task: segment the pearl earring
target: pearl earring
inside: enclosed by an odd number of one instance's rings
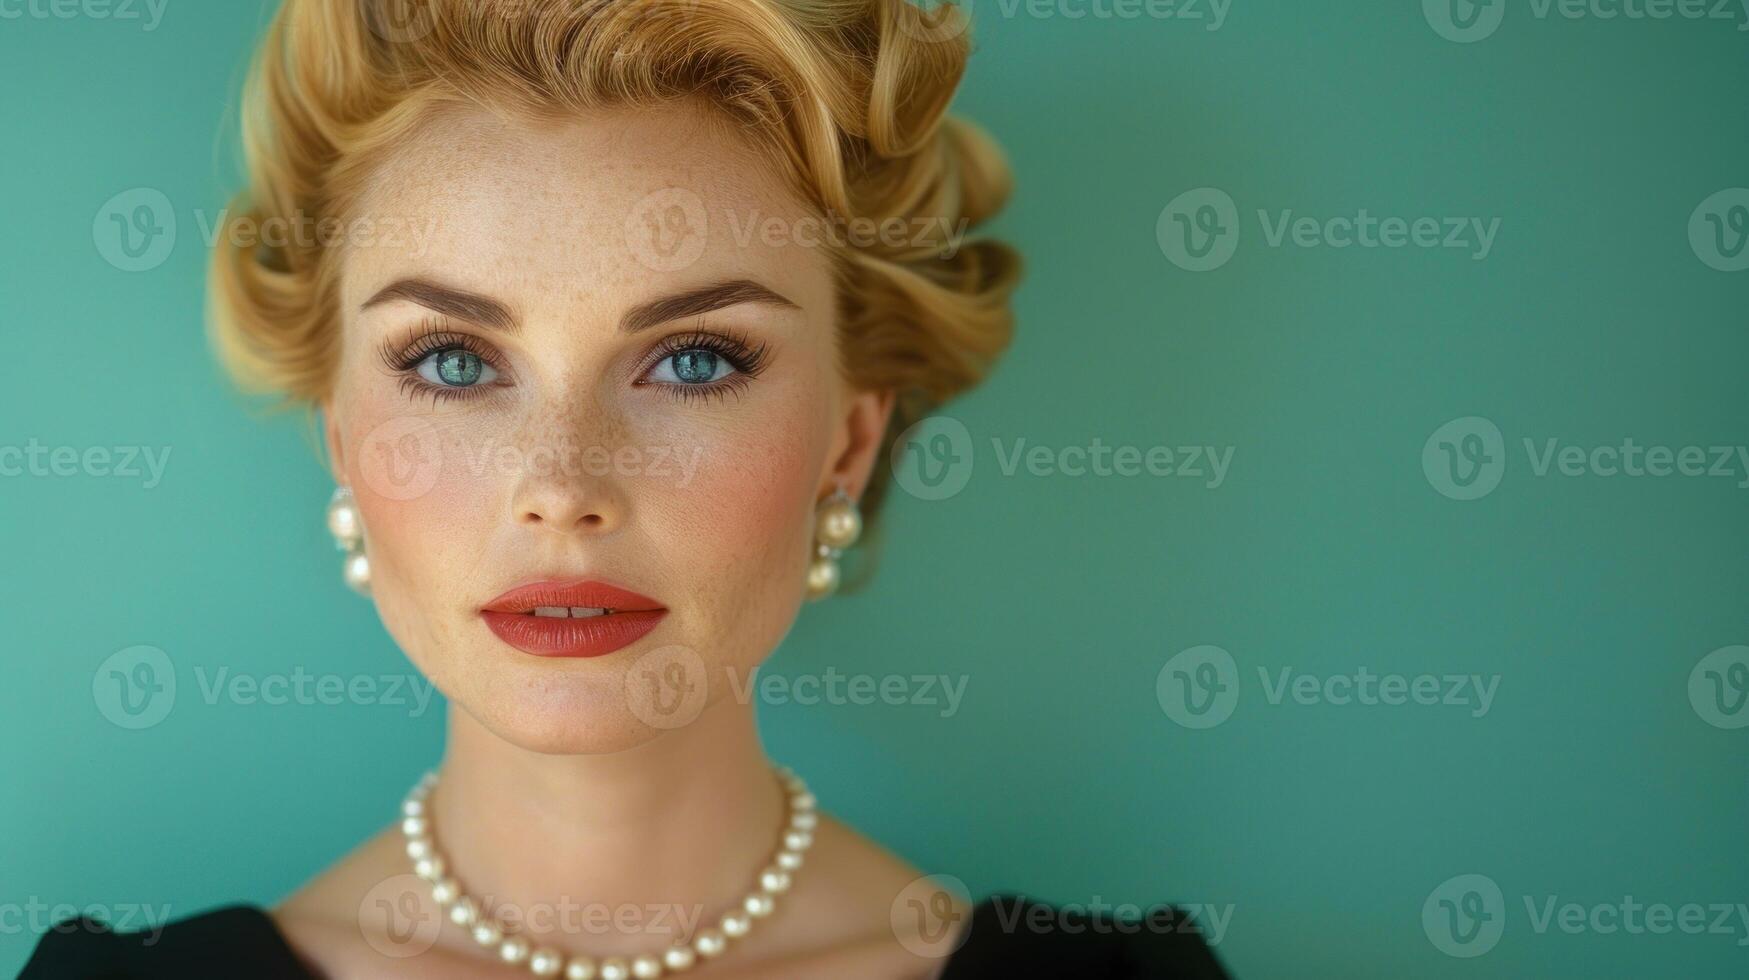
[[[810,563],[807,575],[807,595],[810,600],[818,600],[832,595],[839,586],[841,578],[838,559],[844,550],[852,546],[860,536],[862,525],[861,515],[856,503],[840,485],[817,509],[815,530],[816,554]]]
[[[347,486],[336,487],[327,509],[327,524],[338,548],[346,553],[343,565],[343,577],[347,585],[364,596],[370,593],[370,562],[364,551],[362,526],[351,490]]]

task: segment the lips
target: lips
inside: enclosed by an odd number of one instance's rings
[[[546,657],[593,657],[609,654],[633,643],[651,631],[667,613],[667,609],[654,599],[607,583],[588,581],[542,581],[518,587],[486,603],[480,612],[489,629],[502,640],[525,653]]]

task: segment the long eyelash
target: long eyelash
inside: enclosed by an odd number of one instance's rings
[[[672,355],[688,350],[706,350],[724,358],[743,375],[756,378],[768,362],[768,345],[762,342],[755,346],[744,334],[731,330],[717,332],[695,331],[664,338],[649,358],[649,364],[653,365]]]
[[[720,401],[732,394],[739,396],[768,364],[768,345],[762,342],[754,345],[745,334],[730,330],[715,332],[696,330],[689,333],[675,335],[664,339],[651,354],[647,363],[652,366],[677,353],[692,350],[705,350],[724,358],[737,372],[719,381],[703,384],[677,384],[670,382],[648,382],[666,390],[668,394],[682,401],[714,399]]]
[[[409,396],[429,396],[436,402],[459,398],[477,397],[487,392],[492,385],[459,388],[433,385],[418,376],[415,368],[431,354],[449,350],[465,350],[500,371],[504,370],[496,351],[475,336],[445,328],[442,320],[432,319],[421,322],[412,332],[412,336],[391,337],[378,348],[383,365],[399,376],[400,391]]]

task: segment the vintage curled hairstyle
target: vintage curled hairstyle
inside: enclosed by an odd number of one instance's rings
[[[960,9],[944,6],[926,14],[907,0],[284,0],[263,40],[247,85],[241,119],[249,184],[227,213],[231,227],[258,228],[270,220],[348,221],[377,162],[443,105],[476,105],[542,118],[582,109],[661,105],[702,96],[746,132],[794,190],[823,216],[971,230],[1002,207],[1012,184],[1002,153],[981,130],[945,112],[970,52]],[[834,236],[828,247],[838,286],[841,371],[855,389],[895,391],[898,403],[881,452],[912,423],[979,382],[1011,339],[1010,296],[1020,276],[1020,257],[1003,242],[972,236],[948,250],[941,239],[915,246],[874,236]],[[340,347],[338,248],[315,240],[258,248],[226,228],[211,260],[212,329],[218,354],[241,384],[311,406],[328,396]],[[862,501],[871,524],[889,480],[875,479]]]

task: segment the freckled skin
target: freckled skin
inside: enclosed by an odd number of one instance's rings
[[[854,391],[838,375],[835,286],[826,253],[788,239],[739,238],[734,229],[808,215],[761,153],[694,105],[583,114],[536,125],[458,109],[394,148],[356,210],[426,235],[347,245],[341,264],[342,354],[323,418],[336,480],[354,489],[372,567],[372,596],[388,632],[451,702],[440,779],[430,804],[441,847],[468,890],[514,906],[571,899],[635,909],[668,902],[716,914],[735,907],[770,857],[785,806],[745,693],[753,670],[783,640],[803,601],[816,504],[838,486],[860,498],[872,474],[892,407],[891,393]],[[804,867],[776,912],[723,957],[695,969],[700,980],[934,978],[943,962],[907,947],[892,916],[923,873],[822,811]],[[384,956],[365,915],[383,883],[404,880],[410,870],[398,824],[392,823],[279,904],[271,914],[290,944],[324,975],[435,978],[499,975],[489,953],[431,907],[437,945],[416,957]],[[499,641],[478,615],[481,604],[532,580],[599,578],[653,597],[670,610],[654,631],[618,652],[592,659],[536,658]],[[474,338],[493,355],[494,385],[467,398],[435,399],[386,362],[433,316],[406,298],[365,306],[386,284],[412,276],[492,298],[512,311],[520,329],[511,336],[452,318],[437,327]],[[665,337],[731,331],[767,349],[763,370],[724,398],[683,399],[647,380]],[[648,724],[627,693],[650,672],[645,659],[681,646],[706,674],[698,717],[679,728]],[[618,326],[628,309],[680,291],[736,278],[756,281],[795,305],[744,304],[627,335]],[[709,229],[691,262],[668,268],[635,238],[652,192],[678,188],[696,195]],[[581,934],[561,928],[536,939],[599,956],[658,950],[676,937],[623,930]]]
[[[658,111],[606,112],[539,124],[471,110],[450,112],[384,161],[358,208],[363,214],[429,230],[428,240],[349,244],[342,275],[343,348],[326,422],[337,478],[354,488],[372,562],[373,594],[385,626],[412,660],[459,707],[506,741],[549,754],[618,751],[663,735],[629,708],[623,691],[640,652],[679,643],[697,654],[711,674],[711,701],[727,696],[723,667],[744,676],[780,643],[802,603],[815,504],[839,481],[860,496],[891,400],[848,388],[835,369],[835,291],[826,254],[818,248],[737,238],[730,229],[770,215],[794,222],[809,214],[759,152],[691,106]],[[529,581],[587,576],[607,580],[657,599],[671,611],[657,629],[625,651],[589,659],[536,658],[500,642],[477,614],[482,603]],[[446,401],[407,389],[379,352],[434,315],[407,299],[361,308],[384,284],[414,275],[493,298],[513,310],[521,330],[509,336],[451,318],[440,329],[477,336],[502,357],[497,387]],[[760,375],[723,398],[683,400],[656,386],[636,384],[661,338],[696,331],[732,330],[767,350]],[[627,224],[651,193],[676,186],[697,195],[710,222],[703,252],[683,269],[651,268]],[[617,326],[627,308],[683,289],[741,277],[756,280],[799,307],[744,304],[627,336]],[[411,495],[380,473],[409,443],[382,445],[381,432],[415,431],[430,486]],[[599,472],[577,463],[555,468],[556,451],[592,448],[635,461]],[[683,478],[679,458],[696,467]]]

